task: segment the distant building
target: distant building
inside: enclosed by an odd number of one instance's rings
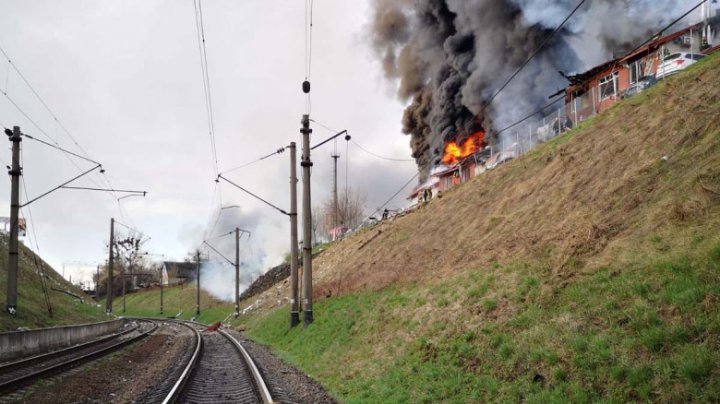
[[[162,268],[162,280],[163,285],[170,285],[183,284],[195,280],[197,275],[197,264],[192,262],[174,262],[164,261]]]

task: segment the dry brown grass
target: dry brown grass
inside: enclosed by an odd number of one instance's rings
[[[361,290],[378,290],[392,284],[438,279],[489,266],[493,263],[528,262],[540,263],[562,285],[579,272],[590,271],[617,259],[653,234],[669,235],[670,242],[684,243],[683,238],[672,239],[678,227],[705,226],[720,228],[720,91],[716,83],[720,72],[720,58],[715,57],[698,67],[698,73],[666,80],[647,92],[627,100],[569,133],[551,141],[519,159],[478,177],[411,213],[360,232],[332,246],[314,263],[315,297],[320,298]]]
[[[546,145],[518,160],[483,175],[415,212],[345,240],[325,253],[316,263],[317,296],[333,295],[359,289],[378,289],[395,282],[440,277],[463,269],[485,267],[492,261],[539,260],[546,258],[551,270],[561,277],[587,267],[583,262],[603,263],[605,251],[614,244],[626,247],[639,237],[663,231],[663,227],[690,224],[718,225],[717,211],[720,198],[720,154],[718,150],[720,134],[720,91],[716,84],[720,66],[716,57],[697,76],[663,82],[650,95],[642,94],[594,119],[592,123]],[[360,248],[372,236],[372,241]]]

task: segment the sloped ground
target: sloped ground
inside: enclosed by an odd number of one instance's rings
[[[720,56],[714,56],[601,114],[525,156],[477,178],[408,215],[368,229],[336,244],[314,263],[316,322],[306,330],[287,330],[287,307],[268,313],[261,310],[247,322],[251,336],[271,346],[332,389],[341,398],[350,402],[407,401],[411,402],[517,400],[527,401],[610,399],[615,400],[704,401],[720,395],[720,304]],[[279,286],[287,297],[287,285]]]
[[[20,244],[20,252],[18,282],[18,317],[12,317],[4,312],[6,300],[7,281],[8,237],[0,234],[0,291],[2,311],[0,315],[0,332],[16,330],[18,327],[35,328],[106,320],[103,309],[97,307],[95,302],[76,287],[65,280],[51,267],[31,251]],[[38,268],[42,268],[52,313],[50,314],[43,290]],[[81,297],[83,304],[77,299],[57,290],[67,291]]]

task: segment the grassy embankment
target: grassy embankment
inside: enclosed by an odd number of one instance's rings
[[[715,56],[587,121],[578,128],[539,147],[522,158],[475,179],[412,214],[354,235],[328,249],[318,261],[314,325],[288,330],[288,309],[282,308],[243,319],[250,337],[263,343],[323,383],[343,402],[466,402],[527,400],[533,402],[608,400],[613,401],[713,401],[720,397],[720,90],[720,57]]]
[[[7,247],[8,237],[3,234],[0,238],[0,294],[3,313],[0,313],[0,332],[15,330],[19,327],[35,328],[100,321],[107,320],[103,309],[97,307],[96,303],[80,290],[63,279],[57,272],[44,262],[31,251],[20,244],[20,253],[18,283],[18,315],[14,317],[4,313],[7,283]],[[36,258],[38,263],[43,264],[50,304],[52,311],[52,317],[49,313],[37,269]],[[83,297],[84,303],[66,294],[50,289],[52,288],[66,290]]]
[[[116,296],[113,301],[113,313],[119,316],[161,317],[159,312],[160,304],[160,288],[155,288],[151,290],[144,290],[126,295],[126,312],[122,313],[122,296]],[[176,318],[187,319],[195,318],[196,292],[195,284],[191,283],[182,287],[178,286],[168,288],[164,288],[163,295],[164,317],[176,316],[179,312],[181,314]],[[225,319],[227,315],[233,313],[233,307],[231,303],[219,301],[203,290],[201,294],[200,304],[201,308],[201,314],[195,321],[211,323]],[[105,305],[104,299],[101,304]]]

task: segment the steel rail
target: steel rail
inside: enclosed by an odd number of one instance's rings
[[[202,349],[203,341],[201,334],[198,330],[182,321],[175,321],[175,323],[181,324],[191,329],[195,334],[197,341],[193,354],[185,368],[175,384],[173,386],[171,390],[162,402],[164,404],[173,403],[179,396],[190,377],[191,374],[196,365]]]
[[[12,391],[16,387],[18,387],[47,374],[58,371],[62,369],[71,367],[92,359],[99,358],[115,350],[140,340],[146,337],[158,328],[158,323],[151,321],[147,321],[153,324],[153,327],[137,336],[119,342],[95,351],[86,354],[73,357],[61,362],[24,375],[21,375],[12,379],[0,382],[0,392]]]
[[[53,351],[6,363],[0,365],[0,374],[3,374],[13,370],[39,362],[46,361],[52,358],[80,350],[93,345],[98,344],[111,339],[116,338],[134,331],[139,327],[135,326],[121,332],[108,335],[87,342]]]
[[[219,329],[217,330],[231,342],[241,354],[249,368],[252,376],[260,393],[264,403],[268,404],[275,403],[268,388],[259,370],[249,354],[241,344],[224,330]]]
[[[218,332],[226,338],[235,348],[240,354],[240,356],[247,366],[257,389],[264,403],[269,404],[275,403],[262,375],[249,354],[236,339],[223,330],[218,329]],[[190,327],[186,324],[193,324],[193,325],[206,328],[208,325],[192,321],[177,321],[177,323],[183,324],[194,330],[200,341],[197,345],[193,356],[188,365],[168,396],[163,400],[163,404],[173,403],[178,398],[182,392],[184,386],[189,379],[200,355],[202,344],[202,336],[197,328]]]

